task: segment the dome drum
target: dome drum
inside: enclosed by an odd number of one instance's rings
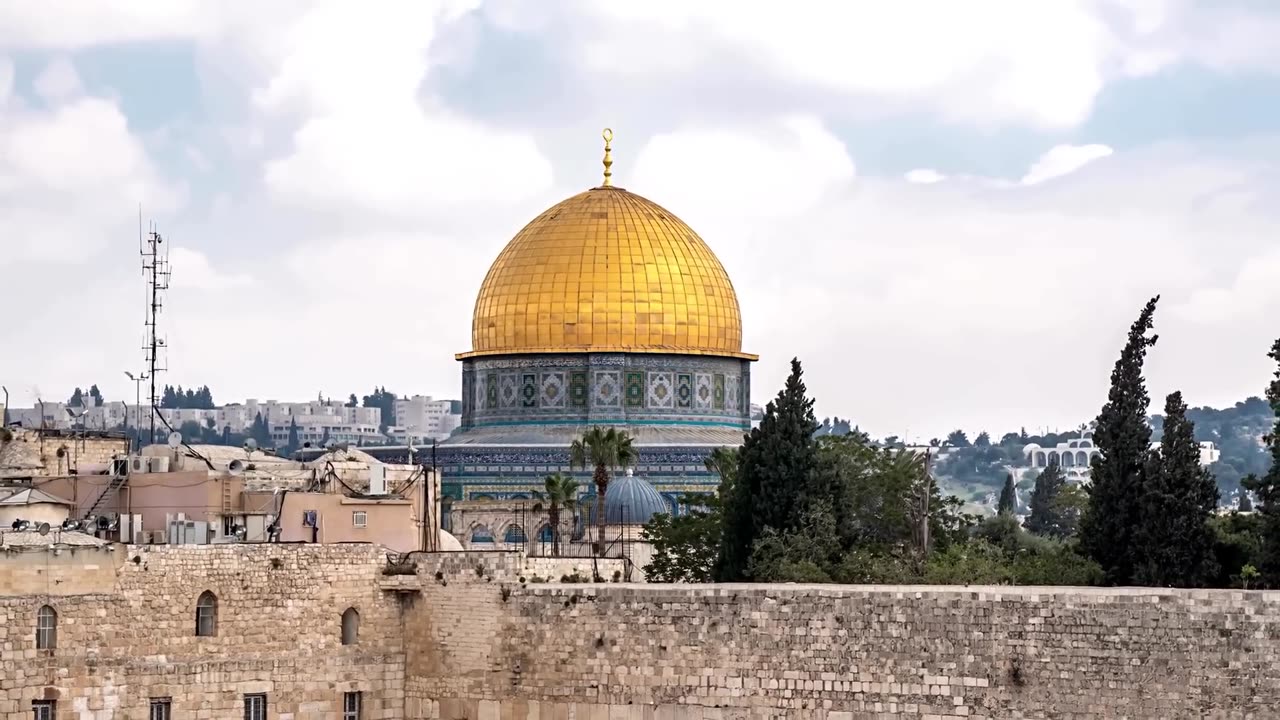
[[[614,353],[595,353],[500,357],[482,357],[463,361],[463,428],[528,424],[573,424],[669,425],[675,423],[706,427],[716,426],[744,430],[749,428],[750,361],[736,358]]]

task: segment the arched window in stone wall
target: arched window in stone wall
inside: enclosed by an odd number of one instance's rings
[[[537,538],[538,542],[549,543],[553,541],[553,534],[551,526],[547,524],[542,525],[537,534]]]
[[[57,647],[57,613],[50,605],[45,605],[38,608],[36,620],[36,649],[51,650]]]
[[[358,611],[354,608],[349,608],[341,615],[341,641],[342,645],[355,645],[358,641],[359,623],[360,619]]]
[[[470,543],[493,543],[494,539],[492,531],[487,527],[483,525],[478,525],[471,530]]]
[[[216,596],[210,591],[205,591],[199,596],[196,606],[196,636],[203,637],[212,637],[216,635],[217,629],[217,620],[218,604]]]
[[[513,523],[506,528],[504,535],[504,542],[510,544],[522,544],[527,542],[527,536],[522,526],[518,524]]]

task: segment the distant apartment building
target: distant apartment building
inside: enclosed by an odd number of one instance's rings
[[[1093,444],[1091,432],[1085,432],[1083,437],[1059,443],[1053,447],[1042,447],[1034,442],[1023,447],[1023,453],[1028,465],[1034,468],[1044,468],[1051,464],[1059,466],[1068,479],[1080,482],[1089,480],[1092,460],[1101,454],[1099,449]],[[1219,461],[1221,452],[1212,441],[1200,441],[1200,464],[1206,466]],[[1152,451],[1160,450],[1160,442],[1155,442],[1150,445]]]
[[[452,400],[436,400],[429,396],[416,395],[410,398],[398,399],[395,404],[394,428],[391,433],[395,437],[411,438],[418,441],[448,437],[460,424],[461,416],[452,413]]]

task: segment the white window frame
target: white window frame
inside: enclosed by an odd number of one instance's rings
[[[352,512],[353,527],[362,529],[367,527],[367,511],[361,510],[357,510]]]
[[[36,647],[40,650],[52,650],[57,648],[57,612],[50,605],[42,605],[37,612]]]
[[[358,691],[353,691],[349,692],[345,692],[343,698],[343,711],[342,720],[361,720],[362,716],[363,702],[362,693]]]
[[[264,692],[257,694],[248,694],[244,695],[244,720],[267,720],[268,711],[267,700],[267,696]]]
[[[32,702],[33,720],[55,720],[57,715],[56,700],[36,700]]]
[[[149,713],[149,720],[172,720],[171,698],[167,697],[150,698]]]

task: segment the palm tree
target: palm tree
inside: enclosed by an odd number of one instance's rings
[[[544,491],[538,494],[541,498],[545,498],[549,505],[548,510],[548,517],[552,535],[552,556],[560,556],[560,515],[562,510],[568,510],[572,511],[575,507],[579,490],[579,482],[572,477],[556,473],[546,477],[544,481]]]
[[[596,426],[587,430],[580,438],[573,441],[569,449],[571,468],[593,468],[593,480],[596,491],[597,553],[604,549],[604,501],[610,479],[610,473],[616,469],[629,467],[637,460],[637,453],[628,434],[615,428],[605,428]]]

